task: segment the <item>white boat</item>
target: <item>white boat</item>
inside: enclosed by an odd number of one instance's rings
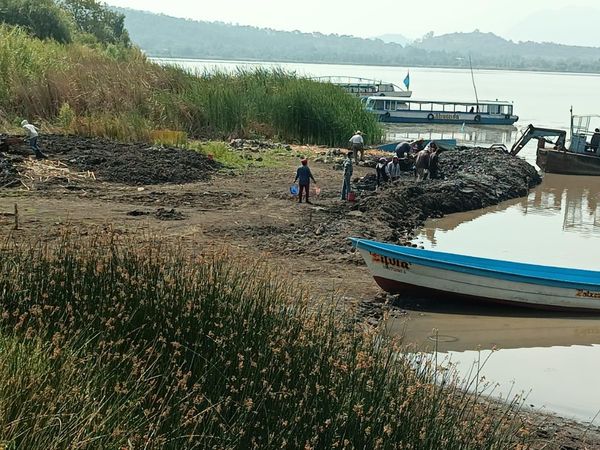
[[[375,115],[381,122],[394,123],[413,123],[469,125],[512,125],[520,118],[514,114],[514,104],[504,101],[481,101],[477,102],[461,101],[402,99],[375,96],[371,96],[363,100],[366,110]]]
[[[334,84],[344,89],[349,93],[360,97],[375,96],[398,97],[402,97],[406,98],[412,96],[412,91],[404,89],[392,83],[378,80],[354,77],[324,76],[311,78],[315,81]]]
[[[386,291],[394,294],[413,293],[420,295],[440,297],[442,301],[450,297],[461,297],[489,303],[503,303],[545,309],[587,311],[600,312],[600,272],[529,264],[475,257],[400,246],[361,239],[352,239],[354,246],[359,250],[378,285]]]

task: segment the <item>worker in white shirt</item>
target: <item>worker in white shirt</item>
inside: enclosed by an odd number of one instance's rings
[[[31,148],[34,152],[37,159],[46,159],[46,154],[42,153],[37,143],[39,136],[39,131],[33,124],[29,124],[27,120],[23,120],[21,123],[22,128],[24,128],[27,134],[26,138],[29,142]]]
[[[392,161],[387,164],[386,171],[388,176],[391,181],[395,181],[401,178],[401,170],[402,166],[401,166],[399,158],[397,156],[393,156]]]
[[[350,138],[349,143],[350,149],[354,155],[355,162],[358,163],[359,159],[359,151],[360,153],[360,161],[364,161],[364,140],[362,134],[363,133],[359,130]]]

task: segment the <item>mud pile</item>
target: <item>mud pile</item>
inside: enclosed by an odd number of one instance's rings
[[[354,208],[373,218],[382,220],[392,228],[406,231],[414,228],[430,217],[440,217],[447,214],[484,208],[506,200],[526,195],[530,188],[540,183],[541,179],[535,168],[523,160],[509,155],[499,150],[479,149],[465,149],[445,152],[440,155],[439,170],[439,179],[416,183],[413,177],[408,175],[396,183],[387,185],[377,192],[364,192]]]
[[[460,149],[440,154],[439,169],[440,178],[418,182],[410,172],[404,173],[400,180],[375,190],[375,177],[371,174],[353,185],[357,196],[357,203],[343,202],[329,208],[323,208],[300,218],[299,223],[294,224],[293,231],[282,228],[274,230],[254,230],[248,234],[255,237],[259,245],[266,244],[287,254],[309,254],[327,258],[337,254],[336,259],[361,264],[359,257],[349,252],[351,246],[348,237],[359,237],[401,244],[409,244],[414,232],[427,219],[453,213],[479,209],[511,199],[527,195],[529,189],[540,183],[541,179],[535,168],[522,159],[514,157],[504,152],[485,149]]]
[[[73,170],[84,172],[92,171],[99,180],[132,185],[147,185],[167,183],[181,184],[205,180],[218,168],[218,163],[197,152],[176,148],[153,147],[146,144],[125,144],[103,139],[72,136],[47,135],[42,137],[41,146],[51,159],[60,161]]]
[[[15,165],[12,159],[8,158],[6,154],[0,153],[0,188],[4,188],[13,187],[20,184],[19,178],[19,174]]]

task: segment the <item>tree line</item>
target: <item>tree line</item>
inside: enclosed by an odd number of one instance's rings
[[[34,36],[43,39],[52,39],[61,43],[69,43],[77,40],[89,43],[98,43],[130,46],[130,39],[124,24],[124,15],[117,12],[94,0],[0,0],[0,23],[22,27]]]
[[[125,16],[125,23],[133,41],[151,56],[209,59],[254,60],[403,66],[456,67],[469,67],[469,54],[477,67],[507,69],[600,72],[600,48],[579,47],[548,43],[523,42],[515,43],[490,33],[455,33],[439,36],[429,33],[414,43],[405,46],[395,43],[387,43],[379,39],[366,39],[342,35],[328,35],[317,33],[290,32],[213,22],[195,21],[128,9],[115,9]]]

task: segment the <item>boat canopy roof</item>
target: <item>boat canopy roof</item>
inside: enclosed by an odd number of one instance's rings
[[[436,100],[418,99],[399,97],[392,98],[388,97],[378,96],[371,96],[366,100],[377,100],[394,101],[398,101],[406,103],[427,104],[454,105],[470,105],[474,106],[481,105],[491,105],[512,106],[513,102],[494,100],[495,101],[487,100],[480,100],[479,102],[465,101]]]

